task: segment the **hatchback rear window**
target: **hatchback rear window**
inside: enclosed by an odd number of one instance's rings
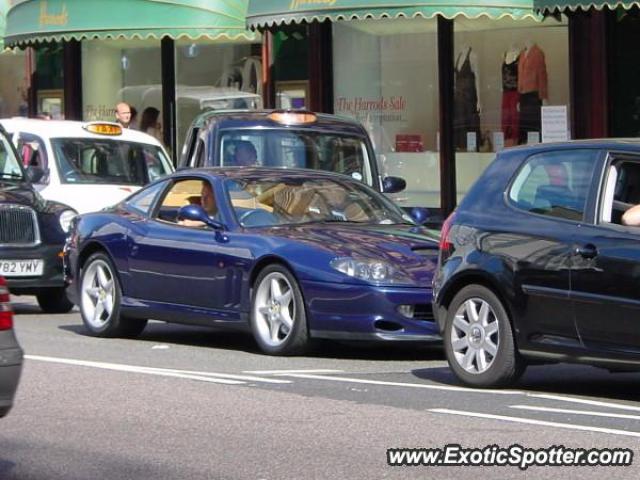
[[[81,184],[120,184],[141,186],[165,175],[170,173],[169,161],[159,147],[139,143],[109,140],[58,138],[51,141],[61,178],[64,183]]]
[[[573,220],[581,220],[584,215],[586,201],[598,154],[598,150],[584,149],[546,152],[531,156],[522,167],[512,184],[509,193],[509,198],[515,207],[533,213]]]

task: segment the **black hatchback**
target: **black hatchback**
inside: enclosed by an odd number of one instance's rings
[[[447,359],[456,376],[466,384],[482,387],[507,385],[515,381],[530,363],[577,362],[601,366],[614,371],[640,370],[640,229],[625,212],[640,203],[640,141],[602,140],[520,147],[502,152],[487,169],[442,227],[439,266],[434,282],[434,309],[444,340]]]
[[[64,204],[44,200],[34,188],[31,182],[36,180],[43,172],[36,167],[30,167],[25,171],[19,161],[15,151],[0,125],[0,275],[5,277],[11,293],[17,295],[36,295],[40,306],[45,312],[60,313],[69,311],[74,305],[66,298],[62,256],[66,233],[76,212]]]

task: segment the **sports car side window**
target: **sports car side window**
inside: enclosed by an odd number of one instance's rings
[[[521,168],[509,190],[509,198],[514,207],[536,214],[572,220],[581,220],[584,216],[586,202],[599,151],[590,149],[564,150],[546,152],[531,156]]]
[[[191,224],[187,221],[180,221],[178,218],[178,212],[181,207],[191,204],[197,204],[202,206],[211,217],[215,217],[218,212],[214,194],[210,183],[203,179],[183,179],[175,182],[171,187],[162,200],[160,205],[156,212],[156,219],[165,222],[173,223],[193,227],[200,227],[205,225],[199,224]]]
[[[166,186],[166,182],[162,182],[145,189],[130,197],[126,204],[127,205],[142,215],[147,215],[150,213],[150,209],[158,195],[164,188]]]

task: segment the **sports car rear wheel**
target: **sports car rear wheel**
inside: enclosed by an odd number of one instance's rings
[[[81,315],[85,326],[91,335],[102,337],[134,337],[139,335],[146,326],[147,320],[124,317],[120,312],[122,294],[120,285],[112,263],[108,256],[103,253],[95,253],[88,259],[83,268],[81,276],[80,305]]]
[[[262,270],[254,283],[251,318],[251,328],[259,347],[266,353],[274,355],[293,355],[302,353],[307,347],[309,342],[304,301],[298,283],[289,270],[283,266],[274,263]]]

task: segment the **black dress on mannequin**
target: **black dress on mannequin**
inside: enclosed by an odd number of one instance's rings
[[[480,135],[480,118],[478,108],[478,97],[476,89],[476,75],[472,69],[470,60],[471,48],[468,48],[464,62],[460,66],[460,59],[463,52],[458,55],[455,66],[454,117],[454,142],[457,150],[467,150],[467,132],[476,132],[476,150],[481,140]]]

